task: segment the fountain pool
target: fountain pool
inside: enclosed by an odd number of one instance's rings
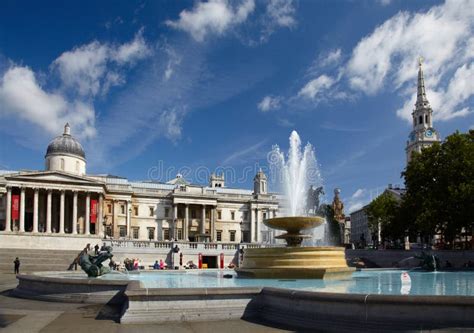
[[[364,270],[356,272],[344,279],[329,280],[315,279],[275,279],[239,278],[234,272],[225,270],[224,271],[212,270],[204,271],[191,270],[187,271],[155,271],[126,275],[115,273],[107,274],[100,278],[103,282],[128,280],[140,282],[140,287],[149,289],[190,288],[216,288],[269,287],[319,292],[351,294],[396,295],[474,296],[474,272],[466,271],[430,272],[414,270],[410,271],[400,270]],[[89,280],[84,273],[64,274],[68,279]],[[401,275],[406,271],[411,279],[411,283],[402,282]],[[231,274],[233,278],[224,278],[224,275]],[[51,276],[58,277],[57,273]]]

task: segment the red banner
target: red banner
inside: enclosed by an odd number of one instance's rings
[[[91,199],[90,202],[90,223],[95,224],[97,221],[97,217],[98,201],[94,199]]]
[[[224,253],[221,253],[220,256],[220,268],[223,269],[224,269]]]
[[[11,219],[14,220],[18,220],[19,218],[20,200],[20,195],[13,195],[12,193],[11,198]]]
[[[198,256],[198,268],[201,269],[202,269],[202,253],[199,253]]]

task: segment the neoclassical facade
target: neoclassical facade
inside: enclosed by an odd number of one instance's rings
[[[125,178],[106,175],[86,175],[86,155],[81,145],[71,134],[70,126],[66,124],[63,134],[52,140],[47,149],[44,171],[0,171],[0,233],[59,235],[69,236],[78,235],[100,238],[129,239],[162,241],[171,240],[195,242],[205,242],[254,243],[267,242],[271,239],[270,232],[262,223],[265,218],[276,216],[279,208],[279,202],[276,195],[267,192],[267,178],[261,170],[254,178],[254,190],[226,188],[224,175],[211,175],[208,186],[190,184],[180,175],[166,183],[129,181]]]

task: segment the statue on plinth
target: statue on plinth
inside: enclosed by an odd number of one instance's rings
[[[113,250],[111,246],[105,246],[104,250],[100,252],[97,256],[89,255],[85,250],[79,259],[79,264],[83,271],[87,273],[88,277],[97,277],[106,274],[110,272],[110,268],[102,266],[102,262],[113,257],[112,250]]]
[[[307,212],[308,214],[312,212],[314,216],[315,215],[319,212],[320,206],[320,196],[325,194],[324,191],[323,187],[321,186],[317,188],[313,185],[312,184],[308,191],[307,198]]]
[[[343,202],[340,199],[339,195],[341,191],[338,187],[334,191],[335,196],[334,197],[333,201],[332,206],[334,213],[334,219],[341,223],[343,223],[345,219],[344,210],[344,206]]]

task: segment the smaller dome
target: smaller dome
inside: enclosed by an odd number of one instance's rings
[[[64,154],[78,156],[85,160],[85,153],[83,148],[81,144],[75,138],[71,136],[70,131],[70,127],[68,123],[65,126],[63,135],[57,137],[53,139],[50,143],[47,148],[46,157],[50,155],[59,155]]]

